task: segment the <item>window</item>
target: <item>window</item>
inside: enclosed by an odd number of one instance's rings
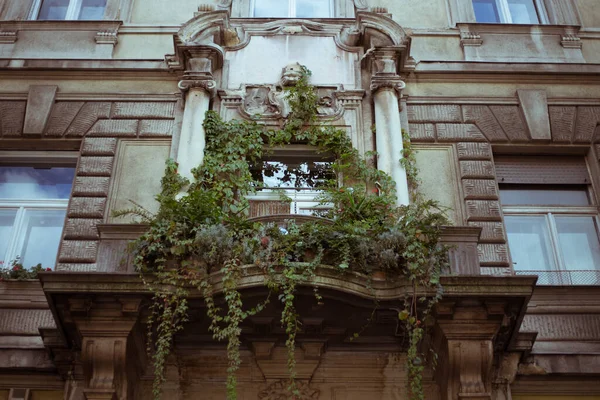
[[[273,17],[306,18],[330,18],[333,14],[333,7],[332,0],[254,0],[252,9],[255,17]]]
[[[102,20],[104,16],[107,0],[35,0],[32,12],[31,19],[46,20]]]
[[[45,268],[54,266],[65,220],[65,216],[75,171],[72,162],[64,160],[59,163],[33,163],[24,161],[12,162],[9,157],[2,157],[0,164],[0,259],[7,264],[18,257],[25,267],[31,267],[41,263]]]
[[[278,150],[273,154],[267,157],[260,163],[252,167],[252,172],[254,179],[263,185],[258,189],[257,194],[250,197],[250,203],[267,205],[263,202],[268,202],[270,213],[313,215],[319,208],[319,202],[316,198],[319,193],[319,186],[329,179],[333,178],[331,167],[332,160],[329,156],[317,153],[314,148],[304,145],[290,145]],[[282,197],[286,197],[292,200],[291,204],[284,207],[275,206],[271,203],[281,203]],[[257,213],[265,215],[267,211],[262,212],[250,210],[252,215]]]
[[[501,23],[524,24],[540,24],[540,11],[535,0],[472,0],[476,21],[483,23]]]
[[[515,271],[521,273],[538,274],[540,284],[600,284],[600,249],[598,215],[585,161],[582,157],[535,156],[531,157],[504,156],[496,158],[496,166],[506,231],[511,255]]]

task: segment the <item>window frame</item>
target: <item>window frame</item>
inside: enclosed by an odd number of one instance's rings
[[[84,0],[69,0],[69,5],[64,19],[59,21],[73,21],[80,20],[78,17],[81,11],[81,8]],[[44,0],[33,0],[33,2],[29,16],[28,20],[39,20],[39,14],[41,10],[42,4]],[[104,20],[106,15],[106,11],[109,5],[109,0],[107,0],[102,20]],[[43,21],[47,21],[45,18]]]
[[[593,269],[567,269],[568,263],[562,252],[556,220],[557,217],[588,217],[592,218],[597,239],[600,244],[600,218],[598,197],[587,156],[581,155],[581,159],[585,165],[587,172],[586,182],[581,183],[555,184],[545,182],[533,183],[525,183],[503,182],[498,176],[499,201],[501,205],[507,240],[507,246],[512,259],[506,217],[544,217],[544,229],[548,236],[549,246],[546,256],[550,257],[554,264],[544,269],[525,266],[522,267],[512,260],[513,269],[517,274],[543,272],[552,274],[547,284],[570,285],[580,284],[577,278],[577,272],[595,272],[596,284],[600,283],[600,264]],[[519,186],[519,189],[538,188],[550,189],[560,187],[567,189],[570,185],[575,190],[585,188],[589,204],[585,205],[550,205],[528,204],[518,205],[514,204],[508,205],[502,204],[502,192],[511,186]],[[494,156],[497,164],[496,156],[515,155],[501,153]],[[536,155],[522,155],[523,159]]]
[[[10,238],[5,254],[0,254],[0,260],[4,261],[5,267],[18,256],[22,256],[21,252],[25,246],[26,211],[65,211],[65,219],[62,226],[59,242],[62,241],[66,219],[66,214],[76,177],[76,169],[78,158],[78,153],[69,151],[0,151],[0,166],[45,167],[59,167],[72,168],[74,172],[74,179],[71,185],[71,191],[68,198],[62,199],[0,199],[0,210],[7,209],[17,209]],[[44,268],[55,268],[56,261],[51,265],[43,265]],[[24,268],[29,268],[33,265],[25,265]]]
[[[500,21],[494,22],[481,22],[474,20],[478,23],[489,23],[512,24],[523,24],[513,22],[513,17],[510,11],[508,0],[493,0],[496,4],[498,9],[499,17]],[[535,9],[537,18],[539,22],[533,25],[542,24],[549,24],[545,6],[542,0],[533,0],[532,2]],[[470,0],[473,7],[473,13],[475,13],[473,4],[475,0]]]
[[[325,210],[331,207],[323,205],[315,199],[323,192],[317,188],[277,187],[265,187],[257,190],[254,194],[247,196],[248,201],[282,201],[282,195],[291,199],[289,214],[302,215],[313,215],[312,211]],[[297,143],[299,144],[291,144],[281,147],[273,149],[266,149],[265,156],[261,162],[277,161],[286,163],[287,159],[292,164],[302,161],[315,162],[319,160],[326,162],[334,162],[333,156],[329,157],[323,155],[323,153],[319,153],[317,148],[309,145]]]
[[[256,0],[250,0],[250,16],[253,18],[300,18],[295,15],[296,13],[296,0],[288,0],[288,17],[256,17],[255,12]],[[334,0],[329,0],[329,17],[308,17],[302,19],[319,18],[334,18],[335,13],[335,9]],[[284,0],[272,0],[275,1],[286,1]]]

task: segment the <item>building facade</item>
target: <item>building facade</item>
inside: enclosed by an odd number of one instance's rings
[[[443,241],[451,245],[452,272],[443,278],[444,294],[423,344],[438,354],[437,367],[425,369],[425,399],[529,400],[600,399],[600,251],[598,209],[600,199],[600,53],[600,9],[593,0],[207,0],[14,0],[0,0],[0,258],[9,269],[12,261],[53,269],[39,274],[39,280],[0,281],[0,399],[151,399],[153,364],[146,354],[145,323],[149,295],[128,259],[127,245],[147,228],[112,215],[135,202],[153,211],[166,159],[176,158],[185,177],[202,161],[206,139],[202,124],[206,111],[214,110],[225,119],[259,120],[267,126],[278,126],[289,111],[281,89],[300,64],[309,67],[319,96],[319,119],[345,130],[360,153],[377,151],[377,167],[393,176],[401,205],[409,201],[406,173],[398,161],[403,147],[402,130],[408,134],[417,156],[422,193],[445,206],[453,225],[444,230]],[[406,342],[398,327],[397,306],[406,292],[402,283],[381,281],[369,283],[359,276],[318,276],[326,301],[316,308],[309,291],[297,301],[303,324],[296,353],[300,398],[326,400],[407,399]],[[191,300],[189,326],[177,336],[163,391],[163,399],[224,399],[226,362],[224,345],[210,339],[199,294]],[[276,310],[268,310],[243,325],[239,399],[286,399],[286,354]],[[315,205],[312,193],[297,194],[286,210],[265,193],[253,197],[252,216],[286,213],[308,213]],[[254,274],[241,279],[247,297],[260,294]],[[356,341],[348,341],[348,333],[360,331],[366,319],[372,322]],[[281,156],[312,159],[310,148]]]

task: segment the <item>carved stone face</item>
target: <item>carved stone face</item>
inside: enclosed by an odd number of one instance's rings
[[[298,62],[290,64],[283,68],[282,72],[281,85],[284,86],[290,86],[294,85],[299,80],[302,75],[302,67]]]

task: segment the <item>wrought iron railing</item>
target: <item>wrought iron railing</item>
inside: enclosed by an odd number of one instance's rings
[[[515,275],[538,275],[537,285],[600,285],[600,270],[581,270],[559,271],[527,270],[516,270]]]

